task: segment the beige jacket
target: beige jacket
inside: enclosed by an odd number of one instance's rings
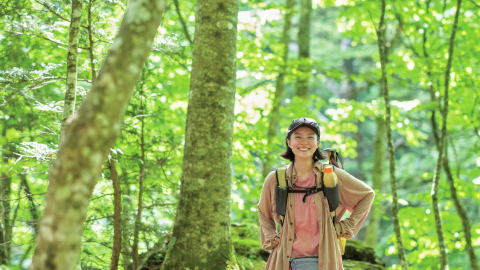
[[[320,232],[318,261],[319,259],[318,270],[338,270],[343,269],[342,260],[337,238],[343,237],[348,239],[353,237],[358,231],[366,218],[374,199],[374,192],[368,185],[352,176],[343,170],[335,168],[334,171],[338,177],[338,181],[340,200],[340,204],[336,211],[336,222],[334,227],[329,216],[329,208],[327,199],[322,192],[314,193],[315,199],[316,210]],[[266,177],[261,195],[260,200],[257,206],[260,223],[260,235],[262,247],[267,250],[272,250],[271,254],[267,262],[265,270],[289,270],[290,266],[289,262],[292,251],[293,241],[295,236],[294,217],[294,196],[289,195],[287,202],[287,210],[284,227],[280,231],[280,242],[278,246],[274,247],[273,242],[276,232],[275,222],[280,223],[280,216],[276,213],[275,190],[277,184],[275,170]],[[323,164],[319,161],[315,163],[314,170],[319,180],[323,169]],[[293,164],[289,164],[287,171],[287,181],[290,186],[290,177]],[[352,213],[350,217],[338,222],[347,210]],[[292,182],[296,182],[295,172]],[[321,187],[320,181],[317,181],[318,187]]]

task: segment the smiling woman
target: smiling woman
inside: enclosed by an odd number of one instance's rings
[[[270,255],[265,269],[269,270],[278,269],[286,270],[343,269],[340,245],[337,239],[344,238],[351,238],[358,232],[370,209],[374,199],[374,191],[368,186],[336,166],[333,171],[332,165],[324,166],[320,161],[328,158],[319,148],[320,144],[320,129],[318,124],[313,118],[297,118],[290,124],[286,138],[286,151],[279,156],[292,162],[282,170],[272,171],[266,178],[257,208],[259,217],[261,232],[261,244],[264,249],[273,250]],[[323,187],[323,175],[334,172],[338,178],[338,185],[334,187]],[[328,193],[329,188],[339,189],[334,201]],[[348,218],[341,220],[342,216],[347,210],[352,213]],[[275,223],[282,226],[277,233]],[[282,177],[285,173],[284,181],[280,181]]]

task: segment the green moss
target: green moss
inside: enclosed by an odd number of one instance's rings
[[[349,260],[343,260],[343,265],[345,270],[384,270],[385,268],[383,266],[366,262]]]
[[[372,264],[380,265],[384,266],[386,264],[380,258],[375,255],[375,250],[371,247],[358,240],[352,240],[350,239],[346,241],[345,253],[346,254],[342,256],[344,260],[351,260],[371,263]]]

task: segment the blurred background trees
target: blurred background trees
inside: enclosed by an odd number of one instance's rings
[[[384,108],[380,84],[381,73],[376,30],[380,22],[381,9],[378,1],[320,0],[276,1],[240,0],[237,29],[235,116],[232,159],[231,219],[234,244],[245,269],[261,269],[263,255],[248,251],[248,247],[258,248],[258,226],[256,208],[265,171],[287,163],[277,155],[283,151],[286,129],[293,118],[307,116],[317,119],[321,126],[322,148],[337,147],[346,158],[345,169],[376,189],[377,195],[371,215],[356,238],[376,246],[376,254],[392,269],[400,268],[392,222],[392,200],[386,148]],[[438,199],[449,269],[474,269],[472,255],[480,255],[480,121],[480,66],[478,62],[480,27],[480,2],[464,0],[460,10],[449,77],[448,118],[442,114],[449,45],[458,1],[401,1],[386,2],[385,25],[386,66],[391,108],[391,124],[395,153],[400,227],[410,269],[439,269],[440,252],[430,194],[439,152],[437,147],[442,120],[446,118],[445,159],[438,183]],[[142,263],[146,269],[162,263],[171,238],[181,184],[186,124],[195,24],[196,1],[175,0],[169,3],[146,63],[143,67],[122,121],[122,134],[111,150],[91,197],[83,230],[81,253],[81,269],[103,269],[111,267],[113,250],[120,248],[118,269],[136,269]],[[31,264],[37,230],[45,205],[49,169],[57,156],[67,78],[67,60],[72,1],[0,1],[0,117],[1,173],[0,268],[25,269]],[[118,31],[128,1],[83,0],[79,31],[76,108],[80,108],[98,73]],[[121,218],[114,210],[119,194],[113,186],[117,181],[121,194]],[[121,246],[113,245],[121,233]],[[465,219],[471,230],[466,232]]]

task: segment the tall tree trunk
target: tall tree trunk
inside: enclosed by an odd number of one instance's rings
[[[461,5],[462,0],[457,0],[457,4],[454,23],[449,42],[449,48],[447,64],[445,72],[445,90],[443,98],[443,109],[441,110],[442,116],[442,127],[438,145],[438,150],[439,154],[436,163],[431,193],[432,197],[432,204],[436,227],[437,235],[439,241],[440,255],[440,269],[443,270],[448,269],[448,260],[446,252],[446,246],[443,234],[443,228],[439,205],[439,200],[438,196],[439,190],[441,172],[445,157],[446,140],[447,132],[448,103],[449,101],[449,86],[451,65],[453,57],[455,36],[457,28]]]
[[[141,125],[140,141],[141,153],[141,162],[140,166],[139,187],[138,208],[134,228],[134,241],[132,247],[133,267],[137,270],[139,263],[138,245],[139,239],[139,233],[141,225],[141,218],[143,207],[143,188],[145,176],[145,151],[144,128],[144,117],[140,117]],[[144,70],[143,68],[142,73],[142,83],[140,87],[140,95],[141,101],[140,110],[140,114],[144,115],[146,114],[145,110],[144,101],[143,89],[145,77]]]
[[[274,98],[272,106],[272,110],[270,114],[270,120],[267,138],[267,153],[263,167],[263,174],[264,178],[270,173],[274,157],[273,152],[274,145],[273,141],[276,136],[280,118],[281,117],[279,109],[280,109],[283,95],[285,88],[285,80],[286,72],[288,61],[288,55],[289,51],[288,47],[290,42],[290,34],[292,22],[292,14],[295,0],[287,0],[285,9],[286,11],[282,37],[283,45],[283,63],[281,67],[277,78],[276,85],[276,89]]]
[[[61,144],[55,161],[49,173],[49,183],[46,199],[46,206],[37,237],[36,247],[32,263],[29,269],[67,270],[72,269],[78,260],[84,223],[89,202],[103,163],[121,130],[119,123],[123,115],[131,93],[149,52],[167,1],[149,0],[131,2],[124,17],[118,35],[110,49],[98,78],[94,83],[79,111],[77,116],[70,125]]]
[[[123,239],[121,247],[123,254],[131,254],[130,243],[130,234],[128,229],[130,224],[129,225],[130,215],[130,207],[132,203],[131,198],[130,183],[128,178],[128,174],[125,166],[121,166],[122,174],[122,181],[123,186],[122,193],[124,200],[122,210],[122,215],[121,224],[123,229],[122,232],[122,237]],[[127,270],[131,269],[132,264],[128,256],[123,256],[123,269]]]
[[[37,208],[32,197],[33,196],[27,196],[27,199],[30,205],[29,210],[31,216],[33,221],[32,222],[32,226],[35,236],[38,231],[39,217]],[[32,194],[25,174],[19,174],[19,176],[21,180],[21,184],[23,187],[25,193],[28,194]]]
[[[408,270],[408,263],[402,241],[399,221],[398,212],[398,205],[397,184],[395,176],[395,152],[393,142],[391,124],[391,112],[389,98],[389,94],[386,70],[387,57],[386,52],[386,36],[385,13],[385,0],[382,0],[380,23],[376,31],[377,35],[377,41],[379,49],[380,58],[382,75],[381,80],[381,88],[384,99],[386,112],[386,117],[385,121],[390,165],[390,178],[392,197],[392,211],[394,230],[396,236],[398,253],[399,259],[403,270]]]
[[[183,170],[180,198],[168,252],[162,270],[176,269],[237,269],[239,266],[231,240],[230,223],[230,208],[232,160],[236,62],[236,43],[238,7],[238,0],[198,0],[197,5],[194,44],[193,61],[190,85],[190,93],[187,117]]]
[[[61,140],[65,132],[67,126],[67,122],[68,118],[73,117],[75,109],[76,96],[77,74],[77,61],[80,26],[81,21],[82,9],[82,0],[72,0],[72,8],[70,25],[67,60],[66,92],[65,95],[64,105],[61,123],[61,129],[60,138]]]
[[[120,255],[121,247],[122,234],[121,225],[121,220],[122,216],[121,214],[122,208],[121,204],[122,196],[118,175],[116,169],[115,162],[112,158],[109,162],[109,170],[110,172],[114,190],[114,233],[113,242],[112,257],[111,261],[110,270],[117,270]]]
[[[309,90],[310,66],[310,34],[311,22],[312,4],[312,0],[301,0],[301,9],[299,25],[298,40],[297,40],[299,51],[299,60],[297,77],[296,86],[296,95],[305,98],[307,97]]]
[[[92,26],[92,20],[91,15],[92,9],[92,5],[95,0],[89,0],[88,11],[88,24],[87,29],[89,40],[89,46],[90,62],[92,78],[92,84],[94,80],[95,82],[96,76],[95,66],[94,47],[93,35]]]
[[[5,173],[1,173],[0,178],[0,194],[1,204],[0,213],[2,213],[1,218],[1,223],[2,227],[0,239],[0,265],[10,265],[11,237],[12,225],[10,221],[10,215],[11,207],[9,199],[10,199],[11,187],[11,177]],[[1,155],[5,160],[6,156]]]
[[[74,116],[75,111],[77,78],[77,60],[80,28],[81,22],[82,8],[83,4],[81,0],[72,0],[72,7],[69,34],[69,38],[67,60],[66,92],[65,94],[64,105],[61,122],[60,142],[63,138],[69,122]],[[81,262],[79,258],[76,268],[76,270],[81,270]]]
[[[382,186],[384,167],[385,148],[386,142],[386,138],[385,121],[382,115],[375,118],[377,128],[375,141],[374,142],[374,166],[372,172],[372,185],[373,189],[377,192],[381,192]],[[378,237],[378,232],[380,221],[381,214],[380,207],[376,205],[373,205],[369,215],[369,224],[367,228],[366,235],[366,243],[374,248],[375,248],[377,243]]]

